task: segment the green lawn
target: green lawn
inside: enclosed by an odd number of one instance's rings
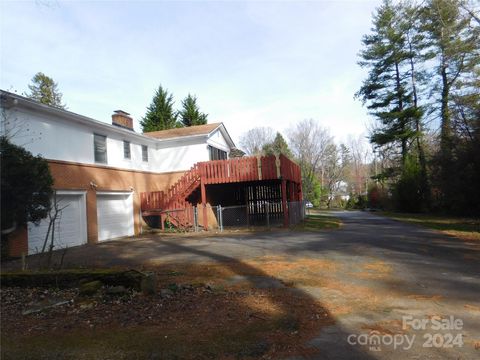
[[[480,219],[446,216],[427,214],[412,214],[388,212],[381,212],[380,214],[396,220],[403,221],[423,226],[443,232],[443,233],[467,240],[473,240],[480,241]]]
[[[299,231],[317,231],[327,229],[334,229],[340,227],[341,223],[341,220],[335,217],[327,215],[317,214],[314,213],[307,216],[305,221],[295,226],[293,229]]]

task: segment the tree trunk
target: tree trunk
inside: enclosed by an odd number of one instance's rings
[[[395,62],[396,87],[398,100],[398,111],[400,114],[404,111],[403,96],[401,86],[400,73],[399,66],[398,62]],[[401,114],[399,120],[401,127],[402,134],[401,141],[401,148],[402,162],[402,166],[405,164],[407,155],[407,140],[404,135],[405,129],[405,120]]]
[[[450,89],[451,85],[448,80],[447,66],[443,57],[442,56],[441,77],[442,81],[441,104],[441,124],[440,147],[441,177],[440,183],[443,195],[443,204],[446,209],[448,209],[451,202],[451,198],[450,189],[452,189],[454,177],[452,163],[452,135],[450,111],[448,104],[450,93]]]
[[[448,103],[449,98],[450,94],[450,85],[448,81],[447,72],[447,67],[445,63],[443,63],[441,69],[442,86],[441,101],[441,141],[440,145],[441,147],[441,151],[444,156],[450,157],[451,147],[451,121],[449,108]]]
[[[424,147],[422,142],[423,132],[421,125],[421,118],[418,112],[418,99],[416,83],[415,78],[415,66],[414,62],[412,44],[409,42],[410,54],[411,79],[414,102],[414,107],[416,111],[415,118],[415,124],[417,136],[416,137],[416,141],[420,168],[421,184],[421,194],[424,206],[428,208],[430,201],[430,191],[428,181],[428,177],[427,173],[425,152]]]

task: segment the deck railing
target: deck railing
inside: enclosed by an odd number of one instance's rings
[[[167,210],[174,205],[181,206],[186,203],[185,199],[199,186],[201,181],[205,184],[215,184],[241,182],[281,179],[297,183],[301,183],[301,173],[299,165],[298,165],[282,154],[278,156],[246,157],[233,159],[202,162],[197,163],[188,171],[173,185],[168,189],[166,193],[162,191],[141,193],[141,207],[142,211],[153,211],[151,210],[163,211]]]

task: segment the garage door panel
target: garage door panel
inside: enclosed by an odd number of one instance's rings
[[[81,195],[57,195],[57,204],[61,210],[58,216],[55,224],[54,249],[62,248],[81,245],[87,243],[86,232],[85,203],[85,197]],[[38,226],[32,223],[28,223],[28,234],[29,254],[39,253],[43,246],[49,225],[48,217],[40,222]]]
[[[98,231],[98,239],[101,241],[126,236],[131,236],[134,234],[133,221],[133,201],[131,193],[127,194],[97,194],[97,209]]]

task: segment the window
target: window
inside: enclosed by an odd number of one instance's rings
[[[148,162],[148,146],[144,145],[142,145],[142,159],[144,162]]]
[[[124,154],[124,158],[127,159],[131,159],[131,158],[130,141],[123,141]]]
[[[95,134],[94,135],[94,156],[95,162],[99,163],[103,163],[106,164],[107,162],[107,153],[106,140],[106,136]]]
[[[209,145],[208,147],[209,151],[209,156],[210,160],[226,160],[227,158],[227,152],[221,150]]]

